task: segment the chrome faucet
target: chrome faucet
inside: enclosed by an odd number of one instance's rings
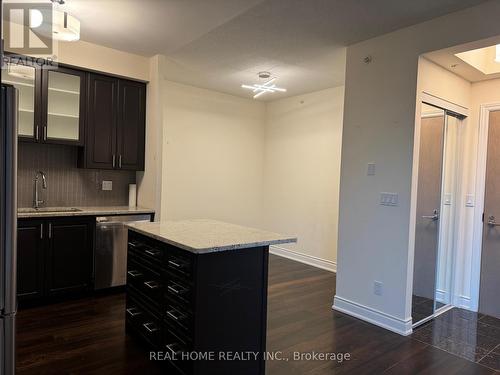
[[[45,203],[44,200],[40,200],[39,197],[38,187],[39,183],[39,176],[41,176],[42,180],[42,187],[43,189],[47,189],[46,175],[43,171],[39,171],[35,174],[34,185],[34,199],[33,206],[36,210],[37,209],[39,208],[41,204]]]

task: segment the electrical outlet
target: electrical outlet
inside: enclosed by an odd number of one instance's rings
[[[113,190],[112,181],[108,181],[104,180],[102,182],[102,190],[105,191],[111,191]]]
[[[374,294],[380,296],[384,295],[383,294],[383,283],[379,281],[374,281]]]

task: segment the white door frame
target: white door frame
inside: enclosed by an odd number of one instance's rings
[[[410,211],[409,236],[409,247],[408,270],[406,306],[407,315],[412,319],[412,300],[414,267],[416,216],[417,204],[418,168],[420,145],[420,130],[422,114],[420,106],[424,103],[429,104],[442,109],[451,111],[459,114],[465,116],[465,122],[469,117],[469,109],[465,107],[422,90],[418,96],[417,102],[417,106],[415,117],[415,126],[413,156]],[[454,280],[452,278],[450,288],[450,299],[451,305],[456,305],[456,301],[455,290],[456,288]],[[432,319],[448,310],[451,307],[447,306],[445,308],[438,311],[432,316],[428,320]],[[456,272],[456,257],[454,257],[452,266],[453,270],[452,275]],[[412,326],[415,327],[420,324],[412,321]]]
[[[475,184],[476,202],[474,212],[473,244],[471,266],[471,310],[478,311],[479,306],[480,283],[481,275],[481,264],[482,244],[484,224],[483,221],[485,190],[487,159],[488,138],[489,122],[490,112],[496,111],[500,111],[500,103],[493,103],[489,104],[484,104],[480,106],[480,114],[477,155],[476,178]]]

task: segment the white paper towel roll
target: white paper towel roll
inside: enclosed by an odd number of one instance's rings
[[[136,207],[137,202],[136,185],[137,184],[129,184],[129,207]]]

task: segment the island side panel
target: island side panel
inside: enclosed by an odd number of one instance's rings
[[[265,371],[265,362],[263,358],[266,346],[268,267],[269,246],[252,248],[197,255],[196,311],[195,332],[196,350],[218,352],[222,355],[226,353],[239,353],[247,356],[246,360],[204,361],[195,363],[195,374],[214,374],[263,375]],[[256,361],[252,353],[259,353]]]

